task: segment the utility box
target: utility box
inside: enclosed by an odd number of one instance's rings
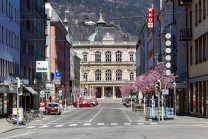
[[[157,107],[154,108],[150,107],[146,107],[146,118],[149,119],[157,119],[158,117],[158,111],[160,114],[159,113],[160,116],[160,120],[162,117],[162,108],[160,107],[159,111]],[[163,108],[163,118],[170,119],[168,118],[173,119],[175,118],[174,109],[175,108],[171,108],[165,107],[167,108]]]
[[[22,122],[23,118],[23,108],[19,108],[19,122]],[[12,111],[13,114],[16,115],[17,115],[17,108],[13,108]]]

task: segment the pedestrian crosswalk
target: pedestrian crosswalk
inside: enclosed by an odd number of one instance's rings
[[[158,123],[137,123],[131,122],[133,123],[77,123],[65,124],[67,123],[63,124],[56,124],[58,125],[51,124],[41,125],[29,126],[25,127],[29,129],[38,128],[58,128],[65,127],[63,128],[70,127],[79,127],[77,126],[81,127],[79,126],[83,127],[96,126],[123,126],[138,125],[136,126],[143,125],[155,125]]]

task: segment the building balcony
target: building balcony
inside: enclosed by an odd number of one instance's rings
[[[180,6],[187,6],[191,4],[192,4],[192,0],[178,0],[179,7]]]
[[[127,65],[125,66],[129,65],[127,66],[132,65],[134,64],[135,65],[137,64],[132,61],[124,61],[118,62],[114,61],[108,62],[103,61],[99,62],[91,61],[87,61],[89,62],[83,62],[83,67],[84,66],[95,66],[99,65],[100,67],[100,65],[105,66],[109,66],[114,65],[112,66],[117,65]],[[82,63],[80,63],[81,64],[82,66]]]
[[[107,85],[112,84],[116,85],[117,84],[118,85],[123,84],[127,81],[126,80],[122,80],[118,81],[114,80],[108,81],[104,80],[100,81],[97,81],[93,79],[88,80],[90,81],[80,81],[80,84],[89,85],[89,84],[100,85]]]
[[[193,36],[192,35],[192,29],[190,28],[182,28],[180,31],[179,37],[181,38],[178,40],[183,41],[190,41],[191,40]]]

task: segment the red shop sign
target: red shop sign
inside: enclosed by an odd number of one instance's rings
[[[149,6],[151,7],[148,7],[148,27],[150,28],[151,27],[152,29],[153,25],[154,17],[154,12],[153,7]]]

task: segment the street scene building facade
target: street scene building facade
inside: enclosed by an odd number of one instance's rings
[[[100,11],[100,17],[96,24],[95,33],[94,33],[84,40],[76,39],[76,37],[73,38],[74,51],[76,52],[77,56],[81,58],[80,69],[80,84],[83,89],[82,95],[91,96],[90,92],[91,88],[95,88],[97,90],[94,96],[97,98],[113,98],[111,99],[118,98],[122,97],[119,87],[123,84],[128,81],[133,81],[136,76],[135,71],[135,65],[136,39],[130,36],[128,37],[123,35],[115,29],[114,25],[106,25],[106,22],[102,19],[102,14]]]
[[[157,62],[162,62],[167,63],[166,57],[168,53],[165,51],[168,47],[171,49],[170,54],[171,54],[170,61],[171,65],[170,66],[171,72],[177,74],[176,83],[176,98],[174,98],[172,89],[169,90],[169,95],[165,98],[173,103],[172,104],[176,103],[176,112],[179,114],[188,114],[201,117],[207,117],[208,106],[207,102],[208,98],[207,89],[207,72],[206,68],[207,50],[207,19],[208,15],[207,10],[208,2],[205,0],[179,0],[181,1],[169,0],[165,1],[159,0],[161,1],[154,1],[153,4],[154,12],[155,16],[154,21],[154,28],[148,28],[146,23],[143,27],[140,33],[139,38],[137,42],[137,52],[136,59],[140,59],[136,66],[137,76],[138,76],[152,69]],[[167,32],[171,34],[171,38],[169,39],[166,36]],[[167,46],[168,39],[171,43],[171,44]],[[150,43],[152,39],[154,41]]]
[[[0,0],[0,18],[9,20],[1,20],[0,25],[0,117],[10,113],[12,108],[16,107],[17,99],[17,92],[9,88],[8,82],[19,77],[23,85],[23,90],[19,93],[20,103],[20,107],[27,109],[38,109],[40,100],[40,92],[44,90],[46,96],[43,101],[55,101],[61,103],[66,100],[68,104],[74,100],[73,94],[74,88],[80,86],[84,90],[80,92],[80,96],[91,96],[104,99],[113,99],[122,97],[120,88],[124,83],[129,82],[133,83],[135,78],[155,68],[157,62],[163,62],[168,70],[177,76],[175,85],[176,93],[174,97],[173,88],[169,88],[169,94],[163,97],[169,102],[171,108],[176,102],[176,112],[179,114],[188,114],[203,117],[207,117],[208,113],[208,87],[207,72],[208,46],[207,48],[208,39],[207,35],[208,29],[206,25],[208,21],[208,11],[207,13],[208,3],[206,0],[166,0],[154,1],[151,6],[154,10],[154,22],[153,27],[149,28],[147,23],[144,24],[137,37],[124,34],[116,29],[112,24],[108,24],[103,20],[101,11],[93,34],[89,34],[89,36],[73,36],[68,25],[67,15],[68,11],[65,11],[65,18],[63,22],[47,0],[28,0],[22,1]],[[38,72],[37,67],[38,61],[47,63],[48,72]],[[96,89],[96,94],[91,93],[92,88]],[[149,98],[155,97],[153,93]],[[167,48],[169,48],[170,52],[166,52]],[[169,38],[165,35],[170,34]]]
[[[19,21],[20,15],[20,0],[15,1],[11,0],[7,0],[9,1],[0,1],[0,18],[1,16],[0,25],[0,83],[2,84],[4,80],[11,79],[12,75],[16,75],[16,76],[20,75],[20,45],[20,19]],[[10,90],[8,86],[0,85],[0,117],[1,117],[7,114],[14,107],[16,107],[16,91],[12,90]],[[2,20],[4,19],[10,19],[8,20]]]

